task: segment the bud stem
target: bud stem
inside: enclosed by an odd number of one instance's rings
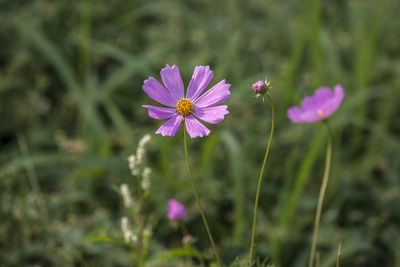
[[[253,223],[251,237],[250,253],[249,258],[249,266],[251,267],[253,263],[253,259],[254,241],[255,236],[256,220],[259,197],[261,187],[261,183],[265,166],[267,161],[272,140],[274,129],[274,116],[275,118],[274,110],[274,106],[271,98],[269,94],[267,94],[268,99],[270,103],[272,114],[271,128],[267,146],[264,158],[259,177],[254,208]]]

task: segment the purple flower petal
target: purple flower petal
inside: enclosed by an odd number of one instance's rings
[[[154,100],[160,103],[170,107],[175,107],[178,100],[169,93],[155,78],[151,77],[150,77],[146,80],[145,80],[142,88],[147,95]]]
[[[196,66],[187,90],[186,97],[187,98],[193,101],[197,99],[200,94],[204,91],[209,84],[213,78],[213,73],[210,69],[209,66]]]
[[[332,106],[334,109],[335,110],[339,107],[345,95],[344,90],[341,85],[336,85],[334,89],[334,97],[332,101]]]
[[[162,125],[161,126],[156,132],[156,134],[160,134],[163,136],[175,136],[176,133],[180,126],[182,120],[182,116],[181,115],[178,115],[174,116]]]
[[[319,108],[334,96],[332,92],[329,88],[323,87],[317,90],[316,90],[313,96],[307,96],[302,100],[301,105],[304,110],[318,109]]]
[[[327,116],[325,113],[318,113],[318,110],[310,110],[303,112],[302,117],[302,122],[310,123],[322,120],[329,116]]]
[[[211,123],[215,124],[221,122],[224,118],[224,116],[230,112],[227,109],[227,105],[223,105],[219,106],[202,108],[199,108],[195,107],[193,114],[198,118],[209,123]]]
[[[148,105],[143,105],[141,106],[148,109],[148,114],[151,118],[158,119],[168,119],[178,114],[176,110],[176,109],[169,108],[159,107]]]
[[[194,116],[190,115],[185,117],[185,124],[187,132],[191,138],[208,136],[210,132],[210,130],[197,120]]]
[[[303,110],[308,110],[313,109],[318,106],[318,104],[315,100],[314,96],[308,96],[304,97],[304,98],[301,103],[301,106]]]
[[[344,96],[344,92],[342,87],[338,84],[335,88],[335,92],[334,96],[332,92],[331,91],[331,96],[330,98],[325,100],[321,98],[317,99],[320,103],[320,104],[313,113],[319,113],[319,120],[323,119],[330,116],[339,107]]]
[[[166,67],[161,70],[160,74],[164,84],[170,93],[177,101],[182,98],[184,98],[184,87],[178,67],[174,64],[172,67],[167,64]]]
[[[208,107],[220,104],[222,103],[229,98],[230,94],[230,90],[229,89],[231,85],[225,83],[224,79],[207,91],[196,100],[194,102],[195,106],[200,107]]]
[[[302,118],[303,112],[299,107],[293,106],[295,107],[290,107],[287,111],[287,115],[290,120],[295,123],[297,123],[304,122]]]
[[[334,95],[333,94],[330,88],[323,87],[315,91],[314,95],[315,101],[317,104],[322,105],[328,101],[333,98]]]

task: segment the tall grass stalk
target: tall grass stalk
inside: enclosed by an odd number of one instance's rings
[[[252,228],[251,239],[249,258],[249,266],[252,266],[253,260],[254,241],[255,235],[256,222],[257,210],[262,179],[265,167],[269,153],[272,140],[272,138],[274,130],[274,119],[275,115],[274,110],[274,106],[271,98],[270,95],[267,95],[268,99],[270,103],[272,115],[271,126],[270,134],[269,137],[265,154],[259,177],[254,206],[254,211]]]
[[[308,267],[313,267],[313,266],[315,255],[317,241],[321,214],[324,198],[329,177],[330,166],[331,164],[332,144],[332,140],[330,128],[328,123],[326,121],[325,123],[327,127],[328,136],[327,145],[326,155],[325,168],[322,182],[318,200],[316,216],[315,217],[314,227],[312,241],[312,242],[310,255]]]
[[[42,216],[43,216],[44,220],[48,220],[48,211],[43,199],[43,196],[39,182],[34,166],[31,160],[30,161],[29,150],[28,145],[25,136],[22,134],[18,134],[17,139],[18,137],[18,144],[23,158],[24,164],[30,184],[32,188],[33,193],[36,199],[37,203],[38,206]]]
[[[341,243],[339,243],[338,247],[337,256],[337,260],[336,267],[339,267],[340,263],[341,249]]]
[[[184,146],[186,162],[192,187],[196,202],[202,218],[204,224],[214,252],[215,256],[220,267],[224,266],[223,265],[217,250],[210,230],[204,213],[199,199],[196,187],[194,181],[191,168],[188,154],[187,141],[187,137],[186,126],[184,122],[183,121],[184,135]]]

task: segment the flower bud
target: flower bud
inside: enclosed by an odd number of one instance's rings
[[[182,244],[184,245],[188,243],[193,240],[193,236],[189,234],[185,235],[182,239]]]
[[[260,94],[262,93],[266,90],[267,86],[266,82],[261,80],[259,81],[258,81],[252,85],[252,88],[256,94]]]

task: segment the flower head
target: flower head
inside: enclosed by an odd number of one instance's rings
[[[313,96],[307,96],[302,100],[301,104],[301,108],[295,106],[288,109],[287,113],[288,117],[292,122],[297,123],[309,123],[322,120],[330,116],[339,107],[344,96],[344,89],[339,85],[335,85],[334,92],[329,88],[323,87],[316,90]]]
[[[260,80],[256,82],[252,85],[252,88],[255,93],[257,98],[261,96],[264,96],[269,94],[271,90],[270,82],[267,78],[265,81]]]
[[[196,66],[185,95],[184,87],[178,67],[166,65],[160,72],[162,80],[165,86],[161,85],[155,78],[151,77],[144,81],[143,89],[149,97],[168,107],[159,107],[148,105],[142,105],[148,109],[148,114],[151,118],[158,119],[169,119],[155,132],[164,136],[174,136],[179,128],[183,118],[188,133],[191,138],[207,136],[211,131],[201,123],[197,119],[210,123],[216,124],[223,120],[225,115],[229,113],[226,105],[218,105],[226,101],[230,96],[230,85],[223,80],[218,83],[202,94],[213,78],[213,73],[208,66]]]
[[[168,202],[168,206],[167,213],[168,218],[172,221],[178,221],[185,217],[186,213],[186,210],[184,205],[178,201],[174,199],[170,199]]]
[[[265,81],[261,81],[262,80],[255,82],[252,86],[252,90],[253,88],[254,92],[258,94],[264,92],[267,87],[267,85]]]

